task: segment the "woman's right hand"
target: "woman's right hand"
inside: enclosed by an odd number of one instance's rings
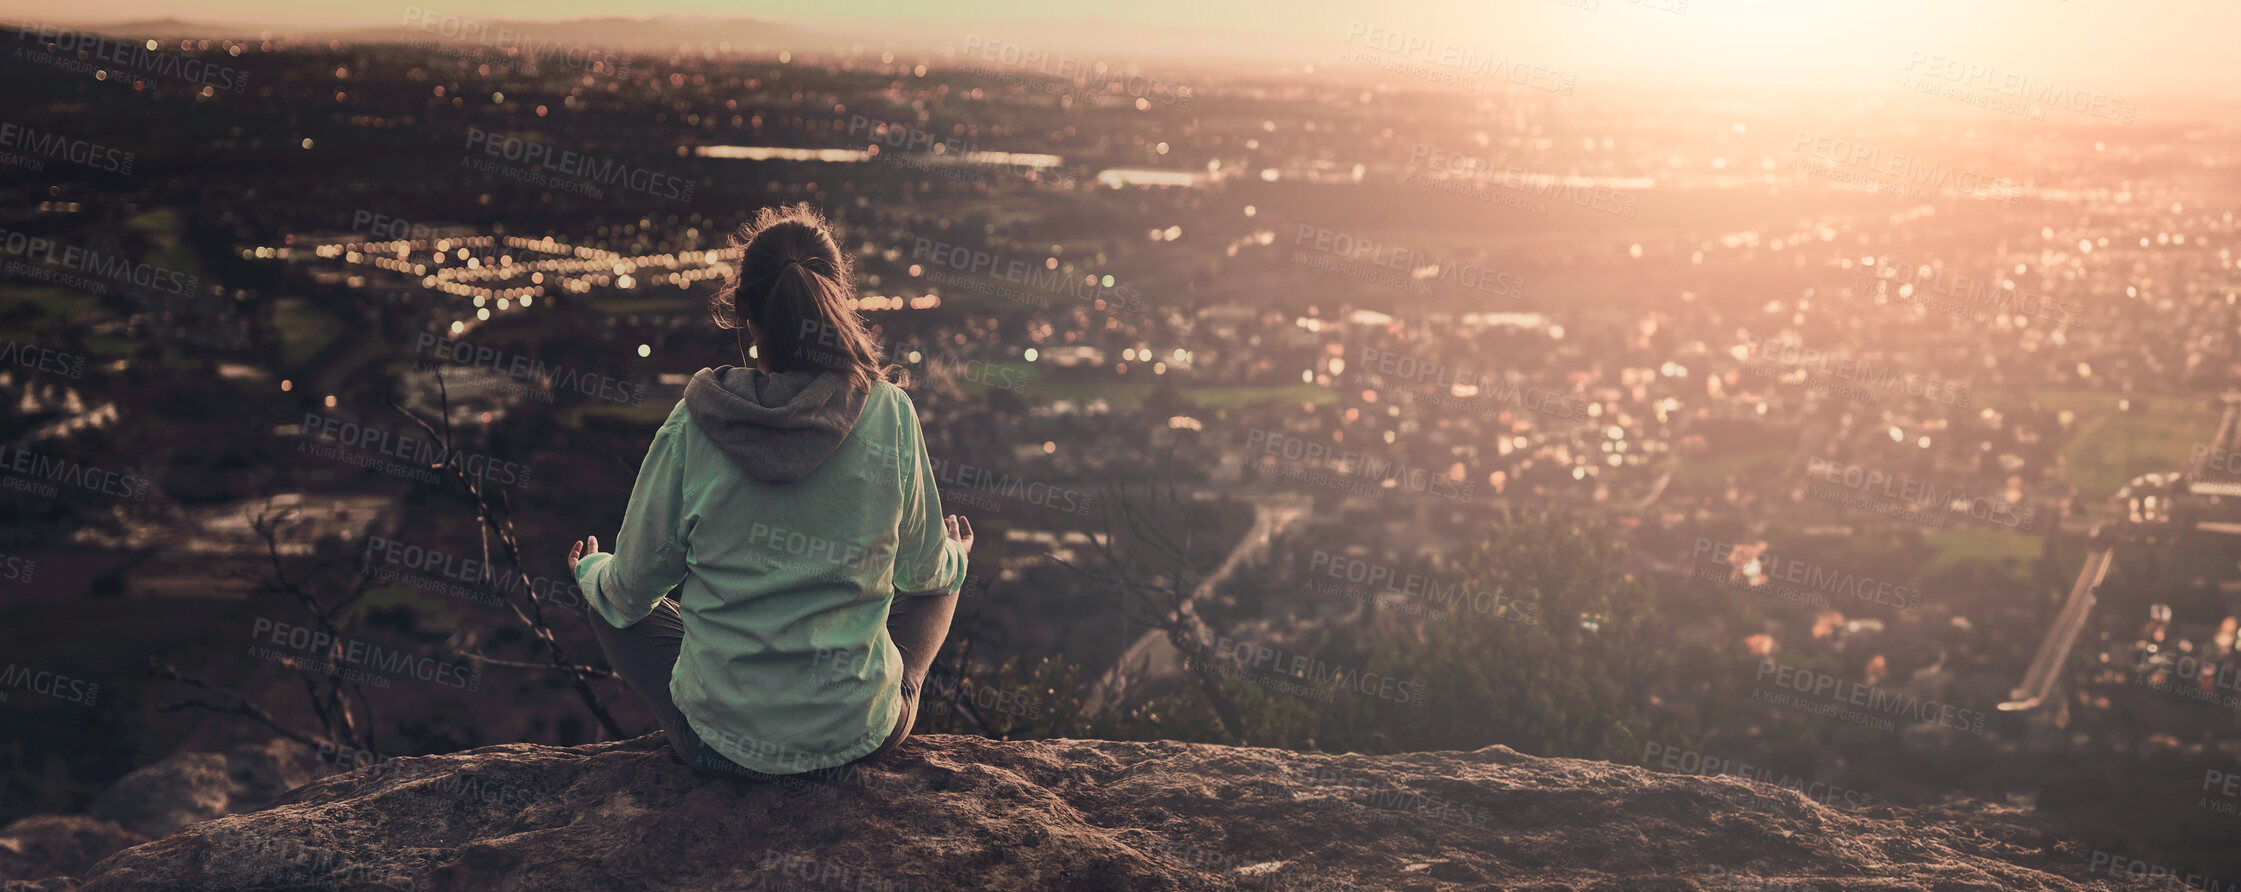
[[[948,538],[958,541],[961,545],[964,552],[969,555],[974,543],[974,535],[968,519],[962,515],[946,515],[945,520],[945,527]]]

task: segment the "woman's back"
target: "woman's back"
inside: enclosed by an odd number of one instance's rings
[[[617,627],[637,622],[671,583],[687,631],[671,689],[677,707],[715,750],[752,770],[783,774],[844,763],[877,747],[897,722],[900,659],[885,633],[889,597],[955,590],[965,574],[965,555],[944,533],[914,409],[901,389],[882,381],[864,394],[830,373],[781,373],[727,367],[698,373],[649,450],[621,535],[652,547],[651,560],[618,559],[581,573],[591,602]]]
[[[745,235],[739,276],[713,303],[719,324],[754,336],[756,368],[726,366],[698,372],[648,448],[612,555],[590,554],[574,565],[612,661],[635,665],[633,685],[665,718],[674,743],[689,735],[741,768],[775,775],[839,766],[902,739],[965,570],[970,528],[946,527],[914,407],[901,388],[887,380],[876,345],[849,308],[849,267],[822,220],[804,207],[766,210]],[[946,598],[897,645],[887,624],[909,611],[892,599],[929,600]],[[659,613],[661,631],[617,637]],[[676,640],[673,667],[663,662],[662,642]]]

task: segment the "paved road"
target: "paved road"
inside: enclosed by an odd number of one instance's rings
[[[1239,568],[1264,553],[1275,536],[1312,511],[1312,498],[1299,493],[1271,493],[1243,495],[1253,504],[1255,515],[1253,524],[1217,568],[1197,584],[1184,608],[1194,612],[1195,605],[1213,596],[1220,584]],[[1085,704],[1092,711],[1102,706],[1108,696],[1123,700],[1131,687],[1184,671],[1184,660],[1163,631],[1154,630],[1141,634],[1094,684]]]

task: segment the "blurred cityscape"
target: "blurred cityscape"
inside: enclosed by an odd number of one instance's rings
[[[1844,721],[1733,696],[1768,666],[1797,667],[1960,710],[1961,722],[1903,718],[1876,760],[1831,751],[1809,769],[1893,803],[1968,796],[2100,822],[2157,812],[2137,833],[2231,839],[2231,816],[2194,802],[2204,767],[2241,762],[2236,617],[2241,615],[2241,258],[2235,258],[2241,125],[2214,110],[2136,119],[2033,107],[2011,114],[1921,90],[1843,97],[1574,89],[1561,78],[1465,70],[1355,47],[1291,65],[1080,60],[1061,70],[961,33],[951,54],[687,46],[663,54],[451,40],[146,37],[24,25],[0,95],[0,403],[5,403],[9,661],[99,681],[111,708],[74,711],[15,691],[6,761],[11,784],[5,817],[53,806],[154,752],[239,732],[209,714],[168,710],[148,654],[254,689],[273,670],[242,651],[281,556],[376,563],[386,542],[489,561],[475,512],[412,460],[419,429],[388,402],[442,427],[520,527],[533,578],[561,577],[565,541],[615,529],[644,445],[695,369],[742,361],[706,309],[739,254],[726,240],[760,206],[805,201],[829,214],[858,263],[858,307],[906,370],[949,511],[970,515],[981,538],[968,605],[973,660],[1068,658],[1090,703],[1136,704],[1189,686],[1191,656],[1116,605],[1088,603],[1076,566],[1114,541],[1109,512],[1156,488],[1206,511],[1187,610],[1236,641],[1309,652],[1330,628],[1414,622],[1454,594],[1490,528],[1548,512],[1589,519],[1624,546],[1618,574],[1648,582],[1666,642],[1706,664],[1627,698],[1738,753],[1792,725],[1833,740]],[[383,711],[420,710],[414,747],[595,737],[553,681],[493,665],[482,692],[401,690]],[[489,654],[527,646],[505,611],[381,576],[353,596],[365,622],[434,651]],[[1530,621],[1544,592],[1522,591],[1491,610]],[[581,624],[553,624],[588,655]]]

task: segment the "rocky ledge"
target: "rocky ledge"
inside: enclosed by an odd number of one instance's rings
[[[539,890],[795,889],[825,892],[938,889],[1180,890],[1184,889],[1623,890],[1988,890],[2105,888],[2087,875],[2090,856],[2012,816],[1985,810],[1831,809],[1785,789],[1729,778],[1674,775],[1606,763],[1525,756],[1505,748],[1385,756],[1335,755],[1183,743],[1064,740],[1010,742],[942,735],[914,738],[888,759],[829,782],[750,783],[699,777],[671,758],[657,736],[569,748],[514,743],[439,756],[401,758],[297,786],[259,810],[204,819],[109,855],[74,877],[18,878],[0,888],[97,891],[146,889]],[[92,829],[41,824],[53,846],[97,846]],[[0,832],[0,848],[25,844]]]

